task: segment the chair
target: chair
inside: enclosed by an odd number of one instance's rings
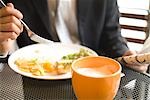
[[[129,43],[130,42],[131,42],[143,44],[146,38],[148,37],[149,33],[149,22],[148,24],[149,20],[149,14],[144,15],[138,14],[124,13],[122,11],[121,16],[122,17],[135,19],[144,20],[148,23],[147,24],[146,26],[138,26],[140,25],[136,26],[130,25],[121,24],[121,28],[124,29],[132,30],[137,31],[139,31],[145,33],[146,36],[145,39],[141,39],[130,37],[125,37]],[[135,35],[137,34],[132,34]]]

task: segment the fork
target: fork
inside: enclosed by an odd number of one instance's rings
[[[31,30],[26,23],[22,20],[19,21],[23,24],[23,25],[27,31],[28,35],[30,38],[32,40],[39,43],[55,43],[53,41],[43,38],[36,34],[32,31]],[[1,3],[3,7],[6,7],[6,4],[1,0],[0,0],[0,4]]]

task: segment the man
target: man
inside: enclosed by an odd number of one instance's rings
[[[75,0],[75,15],[77,24],[77,31],[76,33],[80,44],[88,47],[94,50],[100,55],[102,55],[114,58],[119,56],[135,54],[135,53],[129,50],[126,43],[124,39],[121,35],[120,33],[119,18],[119,13],[117,4],[117,0]],[[33,43],[35,42],[31,41],[27,34],[25,30],[22,30],[23,28],[22,24],[20,23],[19,19],[23,19],[29,26],[34,32],[43,37],[54,41],[59,41],[63,42],[63,40],[61,41],[62,36],[60,32],[59,33],[59,28],[56,21],[55,28],[59,38],[59,40],[55,40],[53,36],[54,32],[53,25],[51,24],[54,20],[51,19],[54,14],[53,13],[49,14],[48,12],[51,11],[51,7],[47,4],[52,0],[5,0],[5,3],[11,2],[15,5],[15,9],[12,4],[8,4],[8,6],[0,9],[0,49],[1,53],[5,53],[11,50],[12,46],[12,40],[17,40],[18,47],[22,47]],[[133,68],[139,71],[144,71],[148,68],[147,67],[139,66]],[[55,0],[59,2],[63,1],[66,2],[70,0]],[[57,12],[60,10],[64,11],[62,10],[64,9],[58,9],[57,8]],[[59,17],[55,20],[59,20],[63,17],[59,18]],[[57,13],[57,15],[61,14]],[[50,17],[48,16],[53,15]],[[24,19],[23,17],[24,14]]]

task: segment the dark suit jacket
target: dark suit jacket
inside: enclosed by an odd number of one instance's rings
[[[117,0],[77,0],[77,13],[78,29],[79,35],[81,42],[81,44],[90,48],[94,50],[100,54],[100,55],[104,54],[106,56],[113,57],[122,56],[123,53],[128,49],[126,44],[120,33],[119,18],[119,13],[117,4]],[[14,3],[15,7],[21,11],[23,13],[24,17],[23,19],[29,26],[34,32],[45,38],[53,40],[51,37],[52,32],[51,31],[49,21],[47,4],[47,0],[3,0],[6,2],[10,2]],[[28,37],[26,33],[24,32],[19,36],[17,40],[19,47],[22,47],[30,44],[33,43]]]

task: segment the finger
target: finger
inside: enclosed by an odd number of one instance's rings
[[[11,3],[7,3],[7,6],[13,8],[14,8],[14,5]]]
[[[139,72],[143,72],[142,73],[147,71],[148,66],[146,65],[126,65],[126,66],[135,70]]]
[[[15,32],[18,36],[21,32],[20,28],[17,27],[19,26],[17,26],[13,23],[7,23],[5,24],[1,24],[0,29],[1,32]]]
[[[11,32],[0,32],[0,43],[1,43],[8,40],[8,39],[12,39],[13,40],[17,39],[18,35],[15,34],[17,33]]]
[[[0,17],[5,17],[6,16],[13,15],[20,19],[24,18],[23,17],[22,13],[16,9],[15,9],[11,7],[7,6],[8,7],[4,7],[0,9]]]
[[[125,52],[123,56],[125,56],[136,55],[137,54],[136,51],[133,51],[129,50]]]
[[[9,38],[12,40],[16,40],[19,35],[14,32],[10,32],[12,33],[9,33]]]
[[[20,31],[22,29],[22,25],[20,21],[14,16],[9,16],[1,18],[0,19],[0,24],[13,23],[18,26],[19,29],[20,27]]]

